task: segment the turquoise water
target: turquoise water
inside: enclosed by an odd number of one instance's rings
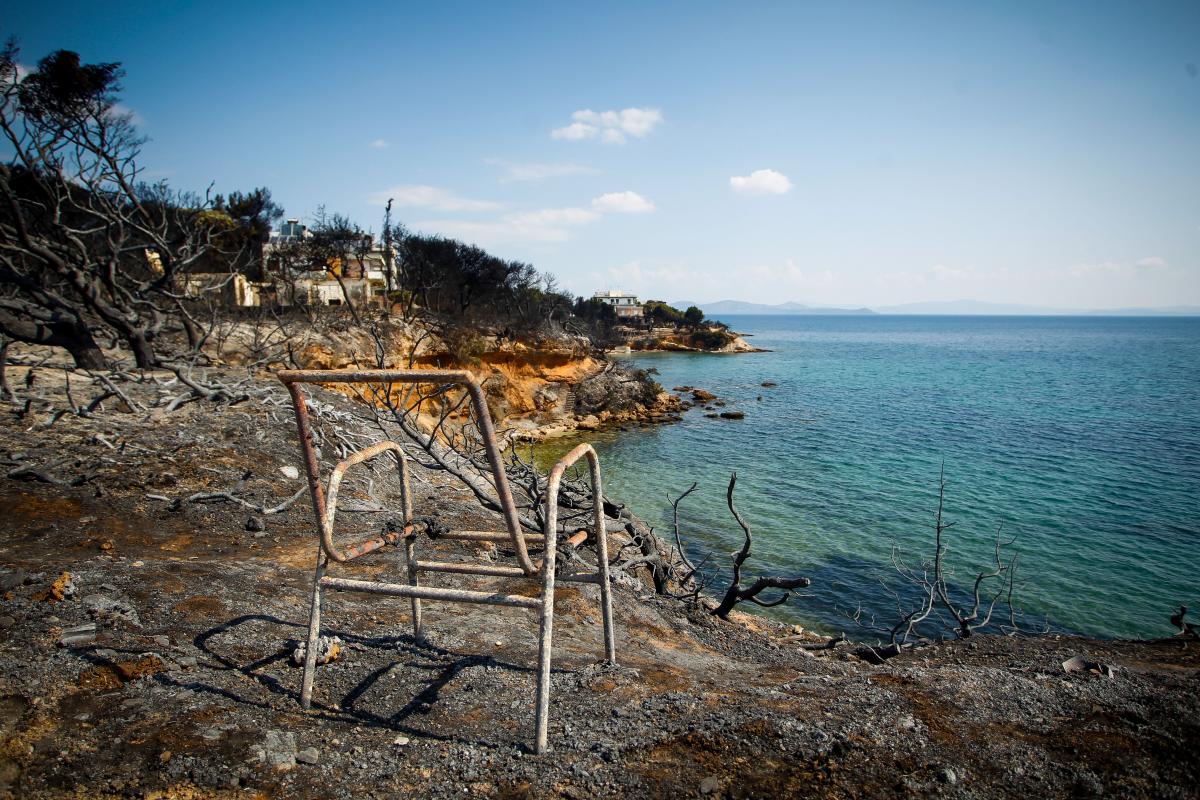
[[[656,368],[664,388],[687,383],[709,389],[747,415],[743,421],[712,420],[693,409],[681,424],[595,436],[610,496],[627,503],[665,535],[670,533],[667,494],[676,495],[696,480],[700,487],[686,502],[684,532],[693,553],[715,551],[714,563],[724,565],[742,537],[725,507],[724,492],[731,470],[739,473],[737,502],[757,536],[748,574],[800,574],[813,578],[812,589],[775,612],[795,621],[855,633],[845,614],[861,605],[882,620],[896,617],[877,580],[888,575],[893,542],[915,563],[931,550],[939,466],[946,465],[949,560],[960,586],[989,562],[997,524],[1021,554],[1016,606],[1059,629],[1104,636],[1154,636],[1172,633],[1167,618],[1178,605],[1200,606],[1200,319],[948,317],[737,317],[725,320],[771,353],[739,355],[642,354],[628,359],[638,366]]]

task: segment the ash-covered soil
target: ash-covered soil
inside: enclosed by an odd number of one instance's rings
[[[143,411],[110,400],[90,418],[68,413],[47,427],[52,411],[44,403],[0,408],[0,795],[14,797],[696,797],[876,796],[1007,797],[1197,797],[1200,774],[1200,642],[981,637],[922,649],[872,667],[839,648],[811,652],[792,629],[746,614],[729,623],[627,583],[614,590],[619,667],[604,665],[596,588],[560,584],[557,596],[549,754],[532,755],[537,618],[534,611],[426,602],[426,641],[412,639],[408,600],[330,592],[324,615],[325,632],[342,640],[340,658],[318,669],[313,710],[301,711],[293,647],[303,637],[317,548],[307,495],[273,515],[224,499],[194,500],[195,493],[227,491],[261,509],[284,504],[303,488],[295,432],[285,391],[267,378],[241,403],[197,401],[166,411],[179,387],[124,383],[122,388]],[[463,528],[500,530],[500,523],[443,473],[415,469],[416,511]],[[397,506],[394,474],[380,463],[348,478],[340,520],[350,529],[376,532]],[[338,447],[358,447],[380,436],[351,400],[317,391],[327,464]],[[403,552],[390,548],[331,571],[338,575],[399,580]],[[506,559],[503,551],[423,539],[419,551],[447,560]],[[537,593],[534,583],[442,576],[438,584]],[[1062,662],[1076,655],[1112,667],[1111,674],[1063,671]]]

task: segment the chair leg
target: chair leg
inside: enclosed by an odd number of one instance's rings
[[[600,559],[599,579],[600,601],[603,627],[605,658],[611,665],[616,665],[615,638],[612,614],[611,595],[607,557]]]
[[[314,577],[311,605],[301,692],[301,704],[303,709],[310,709],[311,699],[320,631],[322,594],[320,582],[326,569],[327,558],[323,551],[318,546],[317,557],[317,564]]]
[[[539,667],[537,685],[536,710],[536,754],[543,754],[548,748],[548,722],[554,603],[554,544],[547,548],[542,567],[543,575],[543,585],[539,641]]]
[[[408,584],[414,587],[418,585],[418,575],[416,565],[415,544],[411,538],[405,541],[405,550]],[[411,597],[411,604],[414,638],[420,641],[423,636],[421,598]]]

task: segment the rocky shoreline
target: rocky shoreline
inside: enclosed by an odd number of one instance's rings
[[[741,334],[737,334],[728,342],[718,347],[701,347],[688,344],[676,337],[668,336],[656,337],[650,340],[633,338],[620,348],[608,351],[614,354],[628,354],[632,352],[697,353],[723,354],[772,352],[770,350],[756,347],[747,342]]]
[[[618,666],[602,665],[595,586],[563,586],[557,597],[549,755],[530,753],[536,620],[521,611],[429,603],[424,643],[412,639],[407,601],[346,593],[330,594],[323,625],[342,642],[338,658],[319,668],[314,709],[301,711],[292,653],[303,632],[316,547],[286,392],[264,375],[247,402],[200,400],[167,411],[170,394],[153,381],[119,384],[127,399],[90,415],[52,416],[43,404],[5,406],[0,445],[6,471],[0,491],[0,797],[363,797],[637,797],[1192,797],[1200,775],[1194,754],[1200,739],[1200,648],[1194,640],[1102,641],[1059,636],[980,636],[918,648],[878,664],[763,617],[739,614],[719,621],[704,607],[657,594],[636,570],[614,584]],[[444,472],[419,463],[412,468],[418,516],[436,509],[446,524],[478,531],[500,523]],[[380,467],[356,476],[343,489],[360,511],[345,513],[346,525],[377,531],[396,501],[396,471]],[[378,436],[362,404],[329,391],[314,390],[314,418],[327,445]],[[442,560],[489,558],[511,564],[504,546],[422,539],[423,552]],[[390,547],[339,573],[365,577],[394,575],[400,554]],[[610,513],[610,552],[621,549],[633,519]],[[468,588],[467,579],[448,574],[437,585]],[[572,555],[595,559],[586,542]],[[512,585],[488,578],[495,591]]]

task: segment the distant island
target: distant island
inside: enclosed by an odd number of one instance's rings
[[[1054,307],[969,300],[916,302],[883,306],[850,308],[811,306],[795,302],[776,304],[764,304],[733,300],[724,300],[710,303],[698,303],[691,301],[677,301],[672,304],[677,307],[702,306],[708,313],[728,315],[950,315],[1071,316],[1200,316],[1200,306],[1133,307],[1098,309],[1058,308]]]

